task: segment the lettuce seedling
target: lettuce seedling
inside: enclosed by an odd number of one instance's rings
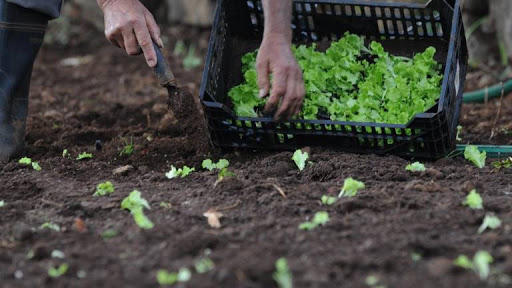
[[[133,153],[135,146],[133,143],[133,139],[130,139],[130,142],[124,138],[120,138],[125,142],[125,145],[120,152],[119,156],[121,157],[124,156],[129,156]]]
[[[55,268],[55,267],[48,268],[48,275],[53,278],[57,278],[67,273],[68,269],[68,264],[64,263]]]
[[[109,181],[106,181],[106,182],[98,184],[97,187],[96,192],[92,195],[95,196],[103,196],[114,193],[115,189],[113,184]]]
[[[356,196],[358,191],[365,188],[365,184],[363,182],[352,179],[354,178],[348,177],[350,178],[345,179],[343,187],[338,196],[338,198],[345,197],[352,197]]]
[[[322,204],[326,205],[330,205],[334,204],[337,200],[337,198],[335,197],[324,195],[321,198]]]
[[[93,158],[93,154],[92,153],[82,152],[84,153],[80,153],[77,157],[76,160],[80,160],[91,159]]]
[[[68,149],[64,149],[62,153],[62,157],[65,158],[69,158],[70,156],[70,152],[69,154]]]
[[[299,229],[304,230],[312,230],[316,228],[321,225],[324,225],[331,220],[329,218],[328,212],[322,211],[315,213],[315,214],[312,220],[313,221],[308,221],[304,222],[299,225]]]
[[[501,161],[496,161],[492,163],[493,167],[499,170],[502,169],[508,169],[512,168],[512,157],[510,157],[506,159]]]
[[[207,171],[212,171],[215,169],[221,170],[225,168],[229,167],[229,161],[225,159],[221,159],[216,163],[214,163],[211,159],[207,159],[202,162],[202,168],[209,170]]]
[[[112,229],[108,229],[104,231],[101,235],[102,239],[106,240],[112,238],[116,237],[118,234],[118,232],[116,230]]]
[[[309,156],[307,152],[302,152],[300,149],[295,151],[292,157],[292,159],[295,163],[301,172],[302,171],[305,169],[307,158],[308,160]]]
[[[484,218],[482,223],[478,230],[478,234],[482,234],[488,228],[493,230],[498,228],[500,227],[502,222],[501,221],[498,217],[493,215],[487,214]]]
[[[412,172],[422,172],[426,170],[425,165],[419,162],[415,162],[406,166],[406,170]]]
[[[21,164],[27,165],[31,165],[32,161],[31,158],[25,157],[24,157],[22,158],[18,161]]]
[[[489,277],[490,273],[490,264],[492,264],[494,260],[492,256],[486,251],[478,251],[474,256],[472,261],[465,255],[459,255],[454,261],[454,265],[466,269],[470,269],[474,271],[474,272],[478,274],[481,280],[485,280]]]
[[[171,165],[171,170],[164,175],[169,179],[172,179],[178,177],[184,178],[185,177],[189,175],[190,173],[195,171],[195,168],[190,168],[186,166],[183,166],[183,168],[177,169],[176,167],[172,166]]]
[[[134,190],[123,200],[121,204],[121,208],[124,209],[129,210],[133,216],[135,223],[141,228],[146,229],[150,229],[154,227],[154,224],[144,215],[143,208],[150,209],[149,203],[145,199],[141,197],[141,192]]]
[[[466,197],[463,203],[463,205],[467,206],[471,209],[473,209],[478,210],[483,209],[483,202],[482,198],[479,193],[477,193],[476,189],[474,189],[470,191],[470,192]]]
[[[2,200],[0,202],[0,208],[5,206],[5,202],[6,201]]]
[[[222,181],[224,178],[229,177],[235,177],[236,175],[232,172],[227,169],[229,168],[225,168],[221,169],[218,175],[218,182]]]
[[[162,286],[168,286],[173,285],[179,282],[187,282],[190,280],[191,276],[191,271],[187,268],[180,268],[180,269],[178,273],[174,272],[171,272],[171,273],[164,269],[161,269],[157,271],[157,282]]]
[[[291,272],[286,259],[284,258],[280,258],[276,261],[275,266],[276,270],[273,274],[273,278],[274,280],[277,284],[279,288],[292,288],[293,286],[293,280]]]
[[[200,274],[203,274],[208,272],[214,269],[215,267],[215,265],[213,261],[209,258],[205,257],[206,258],[202,258],[196,261],[194,265],[195,271]]]
[[[170,273],[167,270],[161,269],[159,270],[158,271],[156,277],[157,278],[157,282],[162,286],[168,286],[173,285],[178,282],[178,274],[174,272]]]
[[[464,155],[466,159],[470,161],[476,166],[479,168],[481,168],[485,167],[486,155],[486,151],[480,152],[477,147],[477,146],[470,145],[465,148],[465,150]]]
[[[47,222],[43,223],[40,227],[40,229],[44,229],[47,228],[55,231],[60,232],[61,230],[60,226],[51,222]]]
[[[196,49],[194,45],[190,45],[186,56],[183,60],[183,62],[182,62],[185,69],[188,70],[195,68],[201,65],[202,60],[200,57],[196,56],[195,51]]]
[[[32,161],[32,159],[27,157],[24,157],[17,161],[21,164],[29,166],[33,166],[31,167],[36,171],[41,171],[42,169],[40,165],[36,162]]]
[[[460,137],[460,135],[462,132],[463,127],[460,125],[457,126],[456,141],[460,141],[464,140]]]

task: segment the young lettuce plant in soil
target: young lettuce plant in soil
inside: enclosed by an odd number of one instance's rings
[[[115,189],[113,184],[109,181],[106,181],[106,182],[98,184],[95,193],[94,192],[93,196],[103,196],[114,193]]]
[[[459,255],[454,261],[454,265],[466,269],[470,269],[477,273],[481,280],[485,280],[489,277],[491,269],[490,268],[490,264],[492,264],[494,260],[492,256],[486,251],[478,251],[474,256],[472,261],[465,255]]]
[[[479,193],[475,190],[477,189],[474,189],[470,191],[470,192],[466,197],[463,203],[463,205],[468,206],[470,209],[479,210],[483,209],[483,200]]]
[[[406,166],[406,170],[412,172],[422,172],[426,170],[425,165],[419,162],[413,162],[415,163],[409,164]]]
[[[84,153],[80,153],[77,157],[76,160],[82,160],[91,159],[93,158],[93,154],[92,153],[82,152]]]
[[[313,221],[307,221],[300,224],[299,227],[300,230],[308,230],[306,231],[312,230],[318,227],[318,226],[322,226],[331,220],[330,219],[328,213],[329,212],[321,211],[320,212],[316,212],[312,220]]]
[[[32,159],[27,157],[24,157],[17,161],[21,164],[29,166],[33,166],[31,167],[36,171],[41,171],[42,169],[38,162],[32,161]]]
[[[295,151],[292,157],[292,159],[298,167],[299,171],[303,171],[305,169],[307,158],[308,160],[309,156],[307,152],[303,152],[299,149]]]
[[[365,188],[365,184],[350,177],[346,179],[345,179],[343,187],[338,196],[338,198],[345,197],[354,197],[356,196],[358,191]]]
[[[183,167],[178,169],[174,166],[171,166],[171,170],[169,172],[165,173],[165,176],[169,179],[173,179],[179,177],[183,178],[187,176],[191,173],[195,171],[195,168],[191,168],[187,166],[183,166]]]
[[[134,190],[123,200],[121,204],[121,208],[124,209],[129,210],[133,216],[134,220],[139,227],[143,229],[152,229],[155,225],[144,215],[143,208],[150,209],[149,203],[145,199],[141,197],[141,192]]]
[[[324,195],[321,197],[321,201],[323,205],[332,205],[336,202],[338,198],[330,196]]]
[[[363,37],[348,33],[338,41],[332,42],[329,48],[324,52],[317,51],[315,43],[310,46],[302,45],[292,48],[296,58],[303,72],[306,94],[301,112],[299,117],[303,119],[329,119],[335,121],[366,122],[400,124],[407,124],[417,113],[423,113],[435,105],[441,93],[441,65],[434,60],[436,49],[430,46],[422,53],[418,53],[412,59],[390,55],[380,43],[373,41],[366,48]],[[257,51],[242,56],[242,72],[245,80],[241,85],[233,87],[228,93],[237,115],[247,117],[263,116],[262,109],[266,100],[258,97],[259,91],[255,64]]]
[[[57,267],[50,267],[48,270],[48,276],[52,277],[53,278],[57,278],[62,276],[66,274],[68,270],[68,265],[67,263],[63,263]]]
[[[158,270],[156,275],[157,281],[161,286],[170,286],[180,282],[182,283],[187,282],[191,279],[192,274],[189,268],[183,267],[184,268],[180,268],[178,272],[168,272],[167,270],[163,269]]]
[[[273,278],[274,280],[277,284],[279,288],[292,288],[293,286],[293,280],[291,272],[286,259],[284,258],[280,258],[276,261],[275,266],[276,270],[273,274]]]
[[[489,229],[493,230],[498,228],[500,227],[502,223],[500,219],[496,216],[488,214],[486,214],[481,225],[478,230],[478,234],[482,234],[485,230]]]
[[[499,170],[502,169],[508,169],[512,168],[512,157],[510,157],[506,159],[501,161],[496,161],[492,163],[492,164],[494,168]]]
[[[215,183],[215,186],[225,178],[228,177],[235,177],[234,173],[228,170],[229,165],[229,161],[225,159],[221,159],[216,163],[215,163],[210,159],[204,159],[202,163],[202,168],[203,168],[209,171],[218,170],[219,170],[218,179]]]
[[[479,151],[477,146],[471,146],[473,145],[465,147],[464,158],[472,162],[476,167],[481,168],[485,167],[486,156],[486,152],[485,151],[481,152]]]

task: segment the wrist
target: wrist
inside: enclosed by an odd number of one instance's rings
[[[282,43],[291,44],[292,40],[292,36],[291,33],[278,31],[280,32],[275,31],[269,32],[266,31],[263,36],[263,41],[269,41],[273,43]]]

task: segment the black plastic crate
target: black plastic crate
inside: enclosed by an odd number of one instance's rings
[[[392,54],[412,57],[415,53],[422,52],[429,46],[437,47],[436,60],[443,64],[444,74],[440,98],[436,105],[424,113],[417,114],[407,125],[398,125],[375,123],[343,122],[324,120],[292,120],[288,122],[276,122],[271,118],[256,118],[238,117],[229,106],[227,94],[230,88],[242,82],[241,56],[257,48],[261,40],[263,31],[263,13],[261,0],[218,0],[200,93],[212,143],[217,147],[228,148],[296,149],[306,146],[326,146],[349,152],[362,153],[393,154],[407,157],[430,158],[434,159],[443,157],[455,148],[456,128],[460,113],[468,56],[459,0],[432,0],[426,5],[405,3],[344,0],[321,0],[315,1],[295,0],[293,6],[293,41],[298,44],[333,41],[342,37],[347,31],[364,37],[366,41],[377,40]]]

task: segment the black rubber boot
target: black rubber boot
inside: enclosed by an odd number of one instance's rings
[[[5,162],[23,153],[24,148],[25,130],[28,105],[28,96],[31,74],[34,61],[43,41],[44,36],[49,18],[47,15],[9,3],[4,0],[0,0],[0,163]]]

